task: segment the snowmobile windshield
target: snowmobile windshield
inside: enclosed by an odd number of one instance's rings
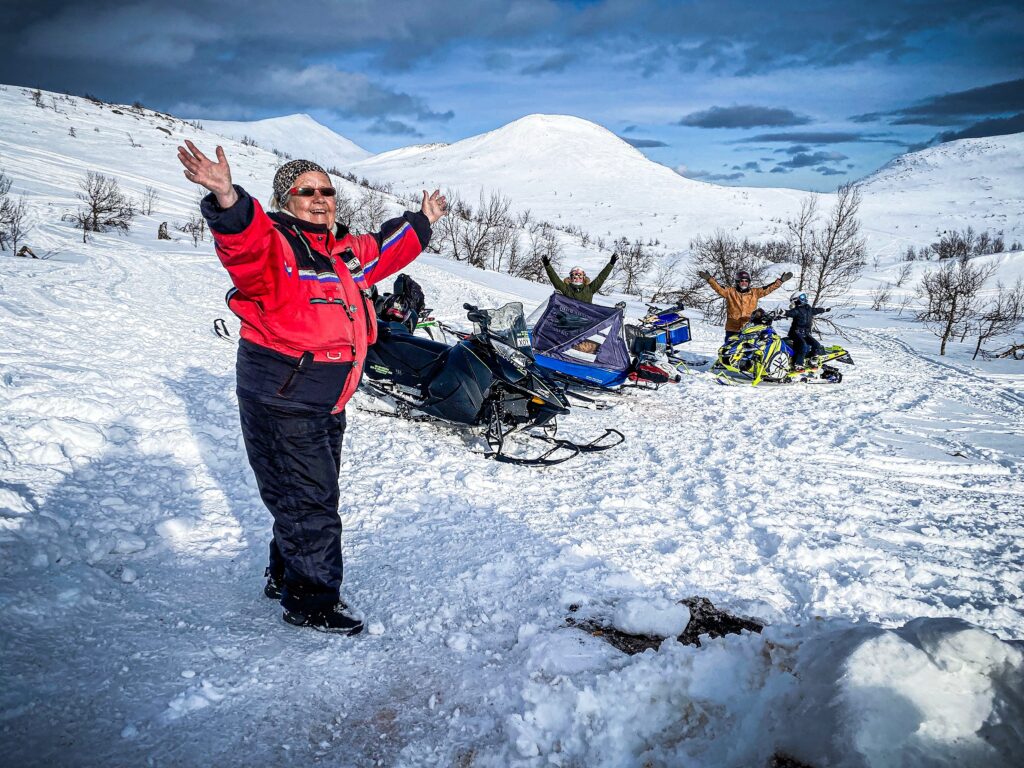
[[[524,310],[522,302],[512,302],[500,308],[491,310],[482,310],[489,317],[487,330],[492,337],[533,359],[532,349],[524,315]],[[478,323],[474,323],[474,332],[480,334],[483,330]]]

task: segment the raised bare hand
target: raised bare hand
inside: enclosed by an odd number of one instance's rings
[[[221,146],[216,147],[217,162],[211,160],[190,141],[185,140],[187,148],[178,146],[178,157],[184,168],[184,174],[187,179],[213,192],[217,197],[219,205],[223,208],[231,207],[237,200],[237,194],[232,184],[231,171],[224,152]]]
[[[426,215],[431,224],[432,224],[448,213],[447,202],[445,196],[441,195],[439,190],[435,190],[428,196],[427,190],[423,190],[423,198],[420,211]]]

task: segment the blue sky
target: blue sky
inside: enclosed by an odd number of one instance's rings
[[[571,114],[598,122],[638,146],[649,157],[691,177],[737,185],[780,186],[825,190],[870,173],[896,154],[947,138],[1024,131],[1024,9],[1019,2],[817,2],[661,1],[453,0],[443,3],[384,0],[297,5],[254,0],[57,3],[41,1],[7,8],[0,44],[13,53],[0,60],[0,81],[144,104],[184,116],[243,120],[304,111],[374,152],[414,143],[458,140],[535,112]]]

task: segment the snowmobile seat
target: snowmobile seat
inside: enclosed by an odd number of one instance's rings
[[[390,367],[404,371],[422,380],[428,379],[430,375],[444,360],[451,348],[446,344],[422,337],[414,336],[401,322],[380,323],[378,339],[373,349],[384,363]]]

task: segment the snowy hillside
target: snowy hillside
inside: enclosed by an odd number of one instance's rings
[[[311,159],[327,168],[335,167],[344,172],[351,165],[370,156],[371,153],[319,123],[307,114],[298,114],[247,122],[201,120],[203,127],[207,132],[214,133],[240,141],[246,137],[255,140],[257,145],[267,150],[277,150],[294,158]]]
[[[864,198],[861,215],[869,229],[889,234],[905,245],[918,246],[933,241],[939,232],[973,227],[976,231],[1003,232],[1007,242],[1024,240],[1024,133],[978,139],[966,139],[950,142],[898,157],[860,183]]]
[[[580,440],[613,426],[627,436],[625,445],[542,471],[485,460],[475,437],[450,428],[377,416],[375,402],[360,393],[350,406],[342,469],[346,599],[367,616],[368,632],[353,639],[288,627],[261,591],[272,518],[262,507],[240,438],[234,391],[235,346],[210,332],[217,316],[237,330],[222,301],[229,283],[208,242],[155,240],[158,223],[186,221],[200,195],[182,176],[174,148],[186,137],[208,150],[218,139],[169,116],[64,98],[37,108],[25,90],[0,89],[0,164],[30,208],[28,242],[46,261],[0,256],[0,717],[5,763],[18,766],[260,765],[690,768],[1016,766],[1024,749],[1024,375],[1017,361],[970,362],[970,344],[953,343],[949,358],[934,357],[936,342],[903,314],[860,311],[843,320],[854,365],[840,386],[753,389],[720,387],[697,364],[679,385],[624,394],[611,410],[572,410],[559,432]],[[492,306],[518,299],[530,310],[548,295],[546,287],[425,255],[410,267],[438,316],[465,327],[463,301]],[[112,175],[136,198],[149,186],[160,193],[151,215],[138,217],[127,235],[96,234],[87,242],[60,215],[75,208],[77,184],[89,169]],[[764,632],[701,638],[699,648],[670,639],[634,656],[608,643],[615,630],[674,637],[691,615],[677,600],[697,595],[766,625]],[[268,150],[224,142],[237,180],[265,199],[277,160]],[[721,333],[695,316],[689,353],[696,362],[713,356]],[[1019,256],[995,256],[1007,270],[1020,269]]]

